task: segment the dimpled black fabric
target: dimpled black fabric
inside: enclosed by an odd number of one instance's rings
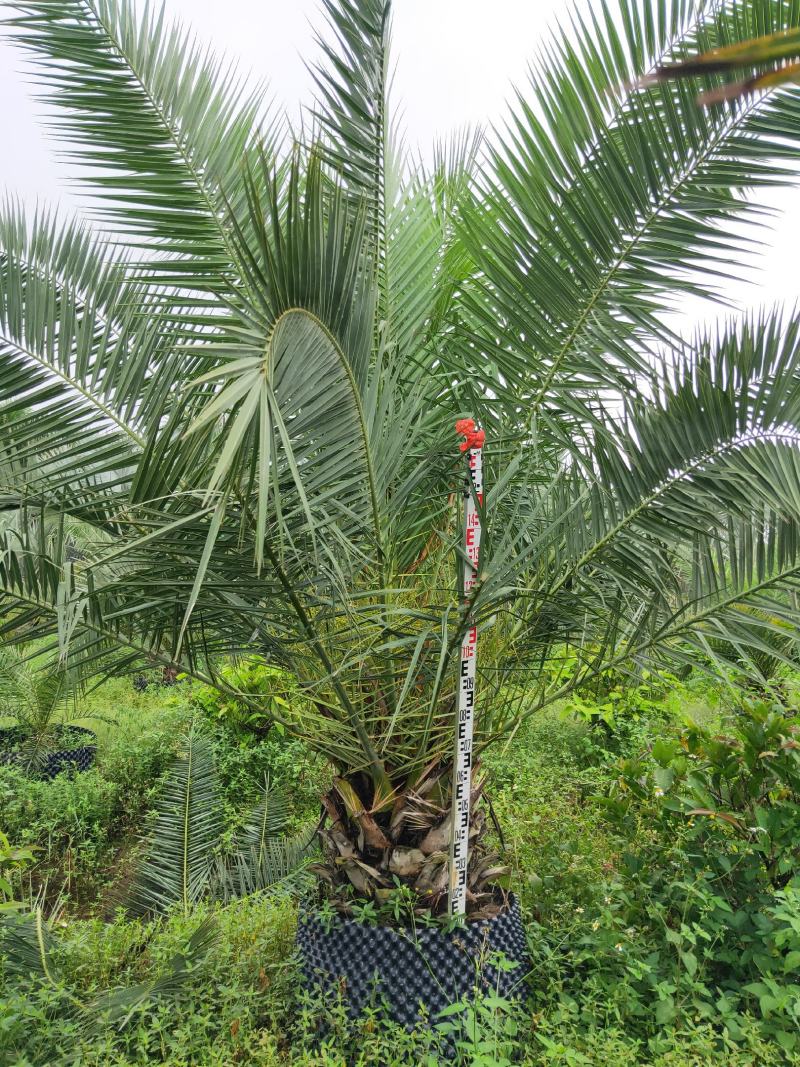
[[[517,899],[512,896],[509,908],[496,918],[470,923],[449,933],[434,927],[418,927],[416,934],[387,927],[363,925],[351,920],[335,919],[329,931],[312,910],[302,909],[296,936],[305,986],[325,993],[342,989],[350,1012],[355,1018],[369,1003],[384,1004],[393,1020],[410,1029],[417,1023],[422,1008],[431,1021],[443,1008],[471,994],[476,987],[506,997],[522,994],[522,979],[527,970],[527,947]],[[512,970],[498,970],[484,961],[498,951],[519,965]]]
[[[88,770],[94,762],[97,744],[91,743],[47,753],[35,776],[47,780],[51,780],[64,771],[82,772]],[[20,763],[21,757],[13,750],[13,746],[22,740],[21,730],[14,728],[0,730],[0,765]],[[70,726],[63,729],[63,740],[76,741],[84,739],[94,741],[95,736],[92,731],[81,727]]]

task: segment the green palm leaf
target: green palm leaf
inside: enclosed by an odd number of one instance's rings
[[[676,63],[664,64],[638,84],[644,86],[678,78],[694,78],[700,75],[735,72],[767,66],[766,70],[759,71],[744,78],[701,93],[698,99],[700,103],[707,105],[796,82],[800,79],[800,29],[784,29],[747,40],[716,48]]]
[[[309,827],[294,836],[269,838],[262,847],[251,844],[240,848],[224,863],[218,864],[216,892],[225,903],[252,894],[279,887],[296,889],[300,884],[306,870],[316,852],[313,828]]]
[[[547,407],[582,418],[581,397],[589,399],[598,388],[631,389],[631,375],[648,371],[640,341],[666,335],[659,314],[687,294],[713,295],[716,280],[733,276],[749,243],[733,236],[732,221],[759,219],[760,203],[741,196],[742,189],[774,186],[787,180],[787,161],[794,151],[784,138],[800,117],[800,97],[787,93],[711,113],[697,110],[691,90],[674,83],[647,94],[619,97],[614,88],[633,79],[658,58],[695,41],[725,41],[766,17],[775,27],[795,18],[791,3],[741,3],[720,8],[660,0],[654,13],[649,4],[604,5],[584,23],[576,18],[573,33],[541,56],[533,69],[528,94],[519,97],[482,176],[482,194],[465,218],[467,240],[490,285],[477,289],[472,302],[478,336],[469,369],[476,379],[496,391],[498,370],[502,375],[501,393],[514,410]]]
[[[182,751],[168,772],[157,803],[157,817],[149,841],[148,851],[129,890],[129,907],[136,913],[161,912],[178,903],[186,913],[207,891],[212,870],[214,849],[218,846],[221,830],[214,763],[210,741],[193,731],[182,742]]]
[[[241,158],[257,137],[265,147],[273,145],[279,129],[270,120],[264,125],[264,89],[250,90],[236,75],[231,65],[209,58],[206,50],[187,42],[178,26],[168,24],[164,9],[149,7],[137,14],[132,3],[107,0],[6,0],[15,40],[35,58],[34,70],[58,119],[54,125],[61,139],[84,146],[68,156],[87,165],[86,178],[98,188],[107,206],[106,216],[117,231],[121,227],[145,242],[155,240],[173,255],[193,257],[192,277],[198,282],[197,264],[203,261],[201,288],[206,288],[229,267],[230,249],[220,215],[224,196],[235,197]],[[159,269],[170,272],[169,262]]]

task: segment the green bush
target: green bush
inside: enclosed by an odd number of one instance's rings
[[[713,1024],[730,1039],[737,1042],[756,1018],[760,1032],[787,1052],[799,1050],[800,986],[793,978],[800,961],[800,881],[795,874],[800,843],[800,719],[763,704],[743,707],[722,733],[694,726],[677,739],[660,739],[642,757],[622,762],[620,778],[603,805],[626,841],[614,882],[608,887],[607,906],[595,917],[596,929],[580,938],[577,953],[582,966],[599,987],[630,998],[625,1010],[635,1015],[653,1009],[657,1023],[672,1028],[691,1022]]]
[[[163,972],[170,958],[185,945],[187,936],[202,923],[210,911],[201,904],[189,918],[177,913],[163,920],[145,922],[118,915],[113,922],[73,921],[62,931],[57,961],[64,989],[56,989],[41,980],[0,981],[0,1051],[1,1064],[37,1064],[78,1063],[87,1066],[163,1063],[176,1067],[186,1064],[278,1063],[282,1060],[269,1058],[278,1047],[278,1035],[287,1029],[287,1011],[297,977],[290,963],[295,931],[295,906],[285,897],[274,895],[249,898],[230,907],[212,910],[219,934],[203,964],[183,978],[177,1000],[139,1005],[124,1028],[101,1027],[94,1032],[70,1010],[70,1003],[85,1004],[112,986],[151,980]]]
[[[721,733],[713,727],[713,713],[703,709],[708,725],[682,729],[674,713],[687,705],[685,690],[678,686],[620,731],[618,718],[599,730],[588,716],[546,714],[521,731],[508,751],[488,760],[490,792],[508,843],[528,917],[533,959],[532,996],[540,1022],[536,1033],[544,1063],[600,1062],[599,1045],[589,1035],[624,1032],[623,1046],[636,1062],[674,1062],[704,1062],[688,1052],[694,1039],[722,1062],[782,1063],[799,1054],[800,988],[792,978],[800,962],[800,918],[794,873],[800,844],[798,718],[764,705],[740,709]],[[773,1048],[769,1058],[753,1051],[762,1048]],[[625,699],[631,703],[641,696],[634,690]],[[604,1049],[602,1062],[615,1061]]]
[[[214,739],[216,767],[225,811],[228,835],[232,836],[238,828],[246,802],[256,797],[259,786],[267,779],[278,785],[289,800],[289,831],[296,829],[318,815],[321,794],[328,788],[330,774],[323,759],[312,753],[302,741],[287,736],[281,726],[273,718],[304,699],[293,676],[257,657],[249,657],[223,667],[221,675],[232,688],[255,699],[257,707],[224,695],[209,686],[194,686],[191,693],[192,707],[198,711]]]
[[[484,765],[487,775],[487,791],[502,831],[508,859],[517,873],[513,886],[520,892],[522,904],[530,914],[552,924],[599,895],[605,868],[618,847],[616,835],[611,831],[601,812],[587,804],[588,798],[606,786],[612,773],[608,768],[608,754],[595,746],[590,725],[555,708],[526,723],[510,747],[487,756]]]
[[[152,805],[159,786],[159,780],[169,767],[174,757],[177,743],[189,718],[189,710],[177,701],[159,708],[157,714],[143,717],[128,712],[109,730],[99,749],[97,763],[98,768],[105,778],[113,783],[117,791],[118,804],[113,832],[118,835],[128,829],[140,830],[143,815]]]
[[[301,741],[286,738],[275,734],[243,744],[237,736],[219,725],[213,734],[216,768],[229,832],[233,833],[239,828],[248,804],[257,798],[258,790],[266,778],[279,787],[288,800],[288,815],[287,832],[293,832],[318,817],[321,796],[329,785],[330,773],[323,759],[311,753]]]
[[[104,873],[112,857],[116,817],[120,809],[117,787],[96,769],[73,776],[63,774],[50,781],[33,780],[14,767],[0,767],[0,805],[4,832],[18,843],[38,845],[37,863],[32,871],[34,886],[48,885],[50,893],[64,892],[81,903],[92,897],[104,879]]]
[[[208,718],[219,721],[245,743],[267,735],[274,727],[282,734],[282,728],[275,723],[275,717],[286,718],[284,713],[293,705],[304,700],[295,677],[291,673],[269,664],[259,657],[252,656],[223,666],[219,673],[221,678],[232,690],[252,699],[247,701],[224,695],[217,689],[210,686],[199,686],[193,693],[193,703],[204,711]]]
[[[140,831],[157,792],[159,779],[173,759],[175,742],[188,711],[177,701],[162,708],[132,693],[128,679],[118,679],[95,694],[85,709],[102,711],[105,719],[98,740],[97,764],[85,773],[59,775],[51,781],[33,780],[13,766],[0,766],[0,829],[17,843],[37,845],[37,861],[30,873],[30,887],[35,891],[45,886],[48,900],[63,892],[76,904],[90,904],[110,877],[117,873],[115,864],[120,849],[124,847],[127,836]],[[109,713],[116,714],[116,721],[109,720]]]
[[[591,733],[587,739],[603,753],[627,754],[641,745],[659,729],[667,729],[674,718],[670,706],[664,701],[668,695],[673,697],[684,688],[677,678],[668,673],[651,674],[647,671],[635,685],[630,679],[620,678],[615,671],[609,678],[599,677],[600,687],[577,691],[566,705],[566,711],[591,726]]]

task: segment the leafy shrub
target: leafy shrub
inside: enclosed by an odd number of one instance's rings
[[[143,813],[152,805],[159,781],[173,760],[177,742],[189,717],[188,709],[178,702],[170,704],[167,700],[156,715],[143,716],[134,709],[122,716],[106,736],[98,754],[98,768],[104,776],[116,785],[119,804],[119,830],[139,827]]]
[[[186,710],[176,703],[154,715],[149,713],[149,705],[134,697],[133,707],[114,707],[114,697],[118,684],[113,682],[102,696],[95,695],[93,703],[105,711],[116,710],[120,721],[109,725],[100,740],[97,765],[88,772],[76,775],[62,774],[51,781],[32,780],[12,766],[0,767],[0,828],[17,843],[37,845],[37,862],[30,872],[32,889],[47,887],[48,898],[62,891],[82,905],[91,902],[112,872],[115,857],[127,834],[140,826],[157,793],[159,778],[172,760],[180,723],[186,720]]]
[[[269,664],[254,656],[223,666],[219,673],[222,680],[232,689],[254,700],[250,702],[224,695],[217,689],[205,685],[196,689],[192,698],[195,705],[203,710],[209,718],[218,720],[245,744],[265,735],[274,727],[282,734],[282,728],[275,723],[275,716],[282,717],[292,704],[304,700],[294,675],[280,668]]]
[[[565,711],[592,726],[592,741],[601,750],[618,754],[627,753],[638,745],[660,725],[666,728],[673,718],[670,708],[665,702],[665,698],[681,689],[682,685],[675,676],[667,673],[653,674],[645,671],[636,685],[631,680],[619,677],[614,671],[608,679],[601,675],[599,693],[594,689],[577,691],[566,705]]]
[[[33,849],[25,847],[19,847],[12,844],[4,833],[0,830],[0,915],[21,909],[21,903],[15,898],[16,894],[15,883],[26,867],[34,861],[35,857]]]
[[[269,737],[247,744],[240,743],[237,736],[218,726],[213,736],[216,765],[229,834],[233,836],[241,827],[243,814],[248,804],[256,800],[261,786],[266,778],[276,784],[286,794],[288,802],[288,819],[287,828],[291,833],[318,816],[321,796],[330,783],[330,772],[323,760],[309,751],[302,741],[284,738],[273,733]]]
[[[287,737],[282,727],[274,722],[273,716],[304,699],[292,675],[254,656],[224,667],[220,673],[226,682],[238,691],[258,698],[260,706],[257,710],[208,686],[194,687],[191,698],[193,706],[200,711],[214,739],[216,765],[229,835],[233,836],[240,826],[244,803],[256,799],[261,784],[267,779],[280,786],[289,799],[289,828],[296,831],[319,812],[319,797],[329,786],[329,774],[324,760],[310,751],[301,740]]]
[[[800,900],[792,879],[770,876],[770,856],[727,820],[688,813],[704,805],[693,776],[716,789],[715,773],[731,799],[717,809],[745,822],[744,797],[759,797],[757,806],[790,810],[793,747],[779,747],[793,737],[794,718],[769,708],[740,713],[722,736],[708,728],[683,731],[659,709],[645,711],[623,748],[641,750],[621,763],[589,723],[555,710],[527,723],[508,750],[486,757],[492,795],[522,887],[533,961],[530,1005],[517,1013],[484,1002],[473,1021],[452,1015],[464,1047],[457,1063],[474,1065],[482,1054],[535,1067],[646,1064],[650,1067],[780,1067],[800,1062],[792,1041],[797,996],[792,976],[800,958]],[[435,1020],[411,1035],[385,1021],[378,1005],[359,1020],[349,1020],[342,1005],[299,997],[292,953],[296,907],[286,895],[253,896],[219,909],[202,903],[189,916],[173,913],[161,920],[70,921],[60,940],[59,970],[71,991],[89,1002],[105,989],[148,981],[167,972],[170,960],[210,910],[220,927],[219,939],[176,1002],[141,1004],[122,1033],[109,1026],[91,1035],[60,1015],[52,991],[38,983],[0,982],[0,1034],[17,1062],[60,1062],[54,1050],[69,1048],[86,1067],[167,1063],[175,1067],[225,1067],[234,1062],[290,1067],[390,1064],[407,1067],[441,1063]],[[246,780],[246,751],[258,759],[264,745],[277,765],[293,751],[274,735],[248,748],[220,727],[214,746],[230,756],[231,782]],[[120,774],[127,772],[128,740],[120,749]],[[733,752],[735,773],[719,776],[719,760],[725,767]],[[301,774],[309,771],[300,745]]]
[[[112,985],[130,985],[152,980],[167,972],[175,955],[185,950],[187,940],[212,915],[219,934],[203,962],[182,978],[180,994],[168,1002],[144,1001],[134,1006],[129,1024],[122,1029],[106,1025],[93,1032],[75,1013],[64,1012],[64,995],[42,980],[0,978],[0,1045],[8,1054],[10,1063],[79,1063],[84,1067],[106,1067],[110,1064],[228,1065],[234,1062],[276,1064],[279,1035],[287,1029],[287,1012],[297,974],[287,962],[292,953],[295,924],[295,907],[285,896],[253,897],[223,909],[208,909],[202,904],[188,917],[178,914],[154,922],[131,921],[120,915],[110,924],[98,920],[70,922],[59,938],[58,972],[69,996],[81,1004],[90,1003]]]
[[[15,767],[0,767],[0,809],[3,813],[3,831],[20,844],[36,844],[40,850],[34,873],[36,886],[49,882],[53,891],[64,891],[77,900],[88,900],[102,882],[104,869],[111,860],[116,817],[119,811],[117,788],[96,769],[73,776],[63,774],[50,781],[33,780]]]
[[[614,715],[611,731],[593,726],[590,716],[546,714],[522,730],[508,751],[486,759],[493,799],[520,881],[528,916],[533,965],[533,1000],[538,1021],[534,1036],[541,1049],[531,1062],[564,1063],[624,1062],[669,1063],[787,1063],[800,1056],[797,1040],[800,996],[792,975],[800,963],[795,871],[800,834],[797,818],[798,786],[797,716],[763,705],[738,710],[721,735],[710,724],[682,729],[674,714],[700,697],[678,683],[662,700],[643,703],[638,721],[628,725]],[[633,691],[625,699],[631,706],[642,694]]]
[[[800,985],[791,978],[800,963],[800,885],[796,874],[800,832],[800,740],[800,720],[775,707],[759,704],[742,708],[723,734],[693,726],[678,739],[657,741],[647,756],[623,762],[619,781],[604,806],[630,843],[622,855],[619,883],[608,894],[615,907],[597,918],[599,929],[618,938],[614,945],[622,959],[627,984],[642,1005],[650,998],[658,1023],[676,1025],[687,1020],[716,1022],[732,1040],[738,1040],[754,1015],[763,1034],[788,1051],[799,1049]],[[591,938],[593,955],[602,940]]]

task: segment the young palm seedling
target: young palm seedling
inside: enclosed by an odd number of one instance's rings
[[[74,706],[75,686],[68,667],[52,662],[36,668],[17,647],[0,644],[0,715],[14,723],[0,732],[5,744],[5,750],[0,749],[0,760],[16,763],[30,773],[51,775],[66,767],[76,766],[86,770],[94,756],[94,735],[85,729],[69,726],[64,718]]]

